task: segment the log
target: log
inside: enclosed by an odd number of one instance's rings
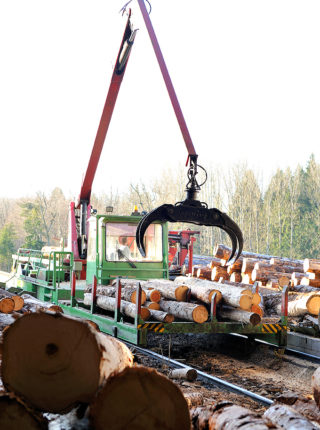
[[[227,304],[233,307],[238,307],[245,310],[250,310],[252,303],[252,292],[245,288],[239,287],[231,286],[227,284],[207,281],[196,278],[186,277],[179,277],[175,279],[175,282],[180,283],[185,283],[190,289],[192,294],[196,294],[192,292],[196,290],[197,286],[209,288],[207,289],[212,290],[218,290],[222,295],[223,301]]]
[[[212,269],[211,278],[212,281],[218,281],[221,277],[224,279],[228,279],[229,277],[228,273],[227,272],[227,268],[223,267],[219,267],[217,266]]]
[[[172,281],[163,279],[151,279],[147,281],[138,280],[130,279],[121,279],[121,283],[125,285],[131,285],[135,286],[139,283],[144,290],[149,288],[153,289],[157,289],[161,293],[162,297],[167,298],[172,300],[183,301],[187,301],[187,297],[188,289],[185,285],[178,285]]]
[[[187,380],[191,382],[196,380],[197,378],[197,373],[196,369],[190,368],[177,368],[179,369],[174,369],[169,372],[169,378],[174,379],[182,379]]]
[[[0,313],[8,314],[13,312],[14,311],[15,303],[13,299],[8,297],[2,297],[4,298],[0,299]]]
[[[155,288],[161,292],[162,297],[173,300],[182,301],[187,301],[188,288],[184,285],[178,285],[172,281],[166,280],[150,280],[145,284],[144,285],[146,286]]]
[[[51,311],[63,313],[63,311],[61,307],[57,305],[53,305],[52,303],[42,301],[28,294],[24,294],[20,297],[22,297],[24,301],[24,305],[22,309],[21,310],[25,312],[35,312],[43,310],[46,311]]]
[[[257,324],[261,323],[261,318],[259,314],[252,312],[245,311],[241,309],[227,308],[222,308],[218,310],[218,315],[222,318],[226,320],[228,320],[240,322],[248,324],[249,323],[253,325],[257,325]]]
[[[0,429],[5,430],[46,430],[48,427],[48,422],[46,418],[42,415],[34,410],[28,406],[21,400],[17,398],[12,394],[1,392],[0,395]]]
[[[192,423],[192,429],[197,430],[209,430],[209,420],[215,411],[223,407],[227,406],[231,406],[233,404],[230,402],[218,402],[220,403],[215,403],[205,406],[195,407],[190,410],[190,415]]]
[[[295,266],[299,268],[298,271],[302,271],[300,270],[301,268],[303,272],[303,260],[292,259],[281,257],[272,257],[270,260],[270,265],[282,265],[287,266],[285,265],[291,266]]]
[[[202,393],[198,392],[187,392],[189,393],[184,393],[184,396],[188,406],[188,408],[193,408],[191,407],[199,406],[203,405],[204,399]]]
[[[224,429],[240,430],[244,429],[249,430],[269,430],[278,428],[276,424],[272,425],[267,417],[262,416],[258,413],[238,405],[231,405],[219,409],[215,411],[209,419],[208,424],[209,430],[226,430]]]
[[[231,248],[223,244],[217,244],[214,249],[213,251],[213,255],[217,258],[228,260],[228,259],[231,254]],[[273,256],[262,254],[244,251],[242,251],[241,256],[245,258],[252,258],[270,260]]]
[[[317,430],[319,426],[316,426],[310,421],[291,407],[287,405],[279,404],[273,404],[266,410],[263,416],[268,419],[273,423],[283,429],[290,430],[296,430],[300,429],[307,430]]]
[[[68,411],[78,404],[90,402],[101,385],[111,374],[121,371],[128,366],[132,366],[133,358],[129,349],[122,343],[113,337],[104,335],[93,328],[86,322],[57,313],[46,313],[42,312],[23,315],[13,323],[3,334],[2,358],[1,371],[4,386],[8,391],[12,391],[37,409],[55,413],[63,413]]]
[[[205,306],[189,303],[182,302],[170,301],[161,300],[159,303],[162,310],[171,314],[181,319],[198,323],[203,323],[207,321],[208,317],[208,312]]]
[[[121,289],[121,299],[122,299],[129,302],[136,303],[137,297],[136,298],[137,293],[136,286],[124,285]],[[103,286],[101,285],[97,287],[97,295],[112,297],[116,297],[116,287],[112,286]],[[141,304],[144,304],[147,299],[147,294],[145,293],[147,292],[142,289],[141,294]],[[92,289],[92,287],[90,287],[86,289],[86,293],[91,293]]]
[[[144,307],[148,308],[150,310],[160,310],[160,306],[158,302],[151,302],[147,301],[144,303]]]
[[[6,327],[10,325],[14,322],[16,318],[11,314],[4,314],[0,313],[0,331],[3,331]]]
[[[304,293],[300,294],[292,294],[288,296],[288,315],[293,317],[305,315],[305,314],[309,313],[313,315],[318,315],[320,308],[320,295],[315,294],[311,293]],[[272,295],[265,295],[264,297],[265,307],[273,310],[276,314],[281,315],[281,294],[277,295],[270,294]]]
[[[231,282],[240,283],[242,279],[241,273],[237,272],[232,272],[230,275],[230,280]]]
[[[308,277],[304,277],[300,280],[300,284],[302,285],[311,286],[319,289],[320,287],[320,280],[318,279],[311,279]]]
[[[98,394],[90,406],[90,421],[92,426],[95,430],[142,429],[190,430],[190,419],[187,403],[180,389],[170,380],[153,369],[137,366],[138,367],[127,368],[121,373],[109,379],[108,382]]]
[[[161,294],[159,290],[153,289],[143,289],[143,290],[146,295],[146,300],[149,301],[158,303],[161,299]]]
[[[96,301],[96,305],[102,309],[109,311],[114,312],[116,307],[116,298],[107,296],[97,296]],[[120,311],[125,315],[134,319],[136,315],[136,304],[134,303],[121,300]],[[150,316],[150,310],[144,307],[141,307],[141,318],[146,321]],[[84,293],[84,304],[90,307],[92,300],[92,293]]]
[[[150,316],[150,320],[154,319],[161,322],[168,323],[172,323],[174,320],[175,319],[173,315],[169,314],[169,313],[158,310],[154,310],[149,308]]]
[[[208,267],[199,267],[196,272],[195,277],[211,280],[212,276],[212,271],[214,270]]]
[[[211,260],[209,264],[208,263],[208,267],[212,269],[213,268],[216,266],[222,266],[222,267],[226,266],[226,259],[222,259],[213,257],[211,257]]]
[[[245,258],[244,257],[243,262],[241,269],[241,272],[246,274],[250,274],[254,269],[256,264],[260,262],[263,264],[266,264],[270,262],[267,260],[261,260],[254,258]]]
[[[294,272],[299,273],[303,273],[303,268],[302,266],[300,271],[298,271],[296,266],[278,265],[272,265],[269,263],[264,263],[260,261],[255,263],[254,268],[256,270],[260,271],[264,271],[268,273],[281,273],[291,274]]]
[[[312,376],[312,380],[311,384],[313,392],[314,399],[319,409],[320,409],[320,367],[318,367]]]
[[[304,258],[303,266],[304,272],[308,272],[308,271],[316,273],[319,273],[320,271],[320,259],[312,259],[306,258],[305,260]]]
[[[291,273],[279,272],[275,272],[268,270],[261,270],[253,269],[251,276],[252,280],[255,281],[267,282],[270,278],[274,278],[278,279],[279,286],[280,285],[288,285],[288,284],[291,279],[292,274]]]
[[[21,310],[24,304],[24,301],[22,297],[18,295],[11,293],[10,292],[3,289],[0,289],[0,298],[6,297],[11,298],[14,302],[14,307],[13,311],[17,311]]]

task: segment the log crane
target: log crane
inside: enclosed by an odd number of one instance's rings
[[[145,215],[141,220],[136,231],[136,243],[142,256],[146,256],[144,236],[149,225],[155,221],[166,222],[186,222],[198,225],[215,226],[221,228],[230,236],[232,244],[232,251],[229,261],[233,258],[237,259],[242,251],[243,239],[241,231],[235,222],[227,215],[215,208],[209,209],[206,203],[196,200],[202,184],[198,184],[196,177],[199,167],[204,170],[197,162],[198,156],[196,152],[167,68],[145,4],[144,0],[137,0],[170,98],[176,116],[188,153],[187,166],[189,163],[188,180],[186,188],[187,195],[185,200],[174,205],[165,204]],[[71,202],[70,209],[69,242],[74,255],[75,261],[81,261],[85,267],[87,253],[88,231],[88,222],[91,212],[90,198],[93,181],[119,91],[126,69],[137,30],[133,29],[131,22],[131,10],[129,10],[127,22],[112,76],[106,100],[90,158],[80,191],[77,203]],[[85,277],[85,268],[82,272],[82,277]],[[124,12],[130,2],[123,8]]]

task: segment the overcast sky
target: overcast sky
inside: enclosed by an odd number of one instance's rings
[[[227,166],[244,161],[267,178],[278,168],[295,167],[299,163],[304,165],[312,152],[320,163],[320,2],[303,0],[232,1],[194,0],[151,0],[152,11],[150,16],[201,164],[208,168],[214,165]],[[0,197],[17,197],[34,194],[40,190],[49,192],[56,186],[61,187],[67,196],[77,196],[95,137],[126,19],[118,13],[125,1],[113,0],[0,0],[1,67],[0,72],[0,140],[1,144]],[[135,0],[132,1],[133,21],[138,31],[93,186],[93,192],[109,191],[111,186],[121,191],[127,189],[130,182],[145,181],[160,174],[164,167],[184,166],[187,154],[148,36]]]

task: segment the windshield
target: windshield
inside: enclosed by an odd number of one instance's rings
[[[151,262],[162,262],[162,226],[159,224],[151,224],[147,230],[144,237],[146,253],[146,257],[142,257],[136,245],[136,232],[137,224],[125,223],[106,223],[106,259],[109,261],[122,261]]]

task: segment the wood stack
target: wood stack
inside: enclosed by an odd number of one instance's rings
[[[37,308],[35,312],[28,310],[22,315],[15,313],[2,335],[2,343],[0,355],[2,384],[0,380],[0,429],[48,429],[50,418],[50,428],[60,428],[58,420],[63,420],[65,428],[118,429],[121,422],[121,428],[145,428],[190,429],[190,420],[187,402],[179,388],[169,379],[154,370],[139,366],[133,367],[133,355],[123,343],[112,337],[103,334],[85,321],[54,312],[47,312],[45,303],[37,301],[37,306],[43,303],[42,310]],[[89,410],[79,424],[74,408],[80,406],[84,410]],[[76,422],[66,426],[69,418],[62,418],[61,414],[67,414],[70,410],[74,411],[73,416]]]

